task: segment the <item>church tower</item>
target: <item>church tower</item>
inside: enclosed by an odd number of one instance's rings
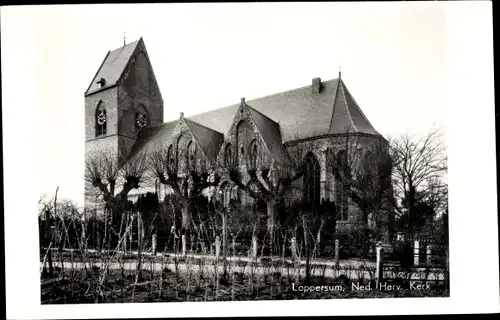
[[[90,152],[104,151],[118,164],[126,160],[137,138],[138,133],[145,128],[159,125],[163,123],[163,101],[146,49],[143,38],[108,52],[85,93],[85,146],[86,158]],[[96,205],[96,190],[86,183],[85,188],[85,208],[94,209],[90,204]]]

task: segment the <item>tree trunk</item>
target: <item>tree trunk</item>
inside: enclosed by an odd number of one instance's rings
[[[188,201],[185,201],[183,204],[181,211],[182,213],[182,234],[186,234],[188,229],[189,229],[190,223],[191,222],[190,215],[191,214],[190,205]]]
[[[267,203],[267,216],[268,214],[267,228],[269,233],[270,239],[269,243],[270,247],[270,254],[272,257],[274,250],[273,252],[274,244],[274,240],[275,232],[274,234],[275,228],[276,206],[276,202],[274,199],[268,202]]]
[[[275,222],[275,201],[273,200],[267,202],[267,217],[268,215],[267,226],[269,233],[270,231],[271,233],[274,228]]]
[[[224,208],[222,219],[222,238],[223,244],[222,242],[223,254],[223,276],[226,277],[227,275],[227,233],[228,229],[227,222],[228,208]]]
[[[302,214],[302,219],[304,238],[305,255],[306,263],[306,283],[309,283],[310,279],[310,262],[309,243],[309,237],[307,229],[307,225],[306,218],[304,214]]]
[[[47,245],[48,251],[47,255],[49,268],[49,273],[52,277],[53,275],[53,267],[51,251],[50,245],[51,241],[51,229],[50,216],[50,212],[48,209],[46,212],[46,225]]]

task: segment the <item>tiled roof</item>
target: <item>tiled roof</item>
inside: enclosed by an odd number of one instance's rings
[[[140,152],[150,152],[159,146],[163,145],[169,141],[173,130],[178,123],[178,119],[177,121],[166,122],[166,123],[153,127],[147,128],[140,131],[137,140],[133,146],[130,153],[130,157],[134,157]]]
[[[93,93],[104,89],[111,86],[115,85],[120,78],[123,72],[135,50],[137,46],[142,39],[139,39],[115,50],[109,51],[100,67],[88,88],[85,94]],[[100,80],[102,77],[105,81],[105,85],[101,89],[96,82]]]
[[[330,134],[355,133],[361,133],[373,135],[379,135],[358,106],[342,80],[338,78],[321,83],[321,91],[315,93],[311,85],[288,91],[252,100],[246,101],[253,119],[266,144],[276,160],[286,163],[288,158],[283,146],[285,142]],[[186,122],[209,157],[215,156],[210,153],[214,150],[218,150],[223,142],[224,136],[231,126],[240,104],[236,104],[189,117],[185,117]],[[151,146],[153,141],[166,141],[171,133],[178,120],[142,131],[132,151],[141,150],[145,145]]]
[[[322,82],[322,89],[320,93],[314,93],[310,85],[296,89],[252,100],[245,101],[248,105],[279,125],[283,143],[285,142],[333,133],[345,133],[339,128],[352,127],[349,131],[379,135],[366,118],[340,78]],[[193,121],[223,133],[228,132],[239,104],[236,104],[189,117]]]
[[[357,104],[345,85],[341,79],[335,97],[335,101],[328,134],[340,134],[348,132],[358,132],[367,134],[380,135],[373,127]]]
[[[223,134],[212,129],[211,129],[185,118],[184,120],[207,157],[212,163],[215,163],[217,156],[219,150],[224,140]]]
[[[284,148],[280,131],[279,125],[275,122],[250,106],[247,107],[253,120],[258,130],[269,150],[271,154],[275,160],[281,163],[288,163],[288,159],[286,151]]]

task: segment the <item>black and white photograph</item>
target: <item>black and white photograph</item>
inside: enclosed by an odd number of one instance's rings
[[[5,198],[5,251],[8,318],[23,319],[33,318],[193,316],[418,314],[443,313],[499,312],[498,249],[493,69],[492,5],[489,1],[404,2],[93,4],[1,7]],[[482,302],[458,302],[475,296]]]

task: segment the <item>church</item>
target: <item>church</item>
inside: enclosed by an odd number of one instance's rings
[[[327,150],[341,150],[344,144],[346,133],[357,137],[361,148],[376,141],[385,140],[373,127],[342,80],[340,72],[338,78],[324,81],[319,78],[310,79],[301,87],[259,98],[248,100],[241,98],[234,104],[187,117],[182,112],[178,118],[163,122],[164,102],[144,43],[143,38],[107,53],[85,93],[85,141],[86,155],[93,150],[108,149],[116,153],[117,159],[128,159],[137,155],[150,152],[161,145],[168,147],[168,151],[178,157],[179,172],[206,165],[214,170],[229,157],[234,156],[240,168],[249,164],[248,159],[269,164],[271,168],[285,167],[290,164],[291,154],[299,152],[305,164],[307,174],[294,183],[307,192],[290,191],[293,197],[302,195],[316,201],[327,199],[336,203],[337,228],[348,227],[359,222],[359,211],[351,199],[343,190],[342,182],[328,167]],[[210,195],[220,197],[223,202],[230,198],[235,198],[241,201],[251,201],[250,197],[228,178],[223,176],[220,183]],[[170,191],[155,180],[129,192],[128,197],[132,201],[140,194],[153,191],[159,194],[160,198]],[[85,189],[85,208],[93,208],[100,202],[94,190],[86,182]]]

